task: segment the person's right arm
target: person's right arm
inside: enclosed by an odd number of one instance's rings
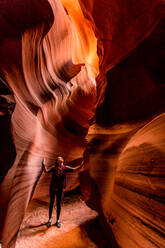
[[[53,165],[49,168],[46,167],[44,163],[44,159],[42,162],[42,164],[43,168],[46,173],[48,173],[52,172],[52,171],[54,167],[54,165]]]

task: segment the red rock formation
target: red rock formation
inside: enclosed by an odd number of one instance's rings
[[[97,109],[96,119],[98,124],[106,126],[121,122],[127,122],[131,120],[136,121],[141,120],[153,115],[153,114],[157,115],[159,113],[164,111],[165,105],[164,96],[165,92],[164,75],[164,64],[165,52],[163,40],[164,40],[164,31],[165,27],[163,19],[157,26],[150,36],[143,41],[140,45],[129,54],[126,59],[122,61],[112,69],[108,71],[107,76],[108,84],[105,93],[105,98],[104,103],[100,105]]]
[[[91,1],[79,0],[81,7],[86,18],[90,21],[98,39],[98,52],[100,60],[100,65],[102,69],[106,71],[111,68],[120,61],[145,38],[151,33],[160,20],[164,15],[164,2],[160,0],[155,1],[153,0],[152,1],[146,0],[145,2],[141,0],[140,1],[128,0],[123,2],[122,0],[113,1],[105,0],[102,1],[96,0]]]
[[[96,100],[96,86],[94,77],[89,75],[92,71],[89,66],[82,65],[74,65],[72,61],[72,40],[75,29],[64,9],[59,1],[50,1],[55,15],[57,19],[49,33],[45,35],[52,22],[52,12],[49,4],[45,0],[46,9],[42,9],[40,4],[37,8],[36,1],[27,2],[25,5],[17,1],[13,5],[18,4],[18,13],[12,11],[11,18],[19,14],[18,19],[23,17],[24,10],[30,6],[37,17],[33,19],[32,27],[28,20],[28,16],[24,20],[25,24],[20,26],[19,21],[15,23],[17,32],[10,33],[2,38],[0,62],[1,64],[1,74],[3,79],[11,89],[15,97],[16,105],[12,117],[12,133],[16,150],[16,158],[13,166],[9,171],[0,187],[1,193],[1,206],[3,209],[3,220],[1,221],[2,235],[2,239],[5,247],[14,247],[17,234],[27,206],[33,194],[36,185],[42,172],[42,159],[46,158],[46,166],[55,161],[56,155],[62,155],[68,162],[81,157],[86,147],[85,137],[89,125],[88,121],[94,116],[94,107]],[[2,4],[3,10],[3,16],[6,22],[10,23],[4,14],[8,12],[7,5]],[[19,39],[22,34],[22,40]],[[68,67],[71,70],[67,72]],[[66,81],[72,80],[66,84]]]
[[[120,155],[116,172],[113,194],[110,201],[110,209],[106,211],[108,220],[115,219],[111,226],[117,240],[117,241],[121,247],[164,247],[164,228],[165,208],[164,204],[165,194],[165,183],[164,172],[165,168],[164,164],[165,158],[165,138],[164,134],[165,120],[165,114],[162,114],[150,122],[138,131],[130,140]]]
[[[88,137],[90,156],[90,175],[87,177],[94,179],[93,183],[89,182],[86,188],[83,182],[88,175],[81,175],[81,186],[89,206],[98,211],[104,215],[115,236],[116,240],[120,247],[164,247],[164,239],[163,235],[164,229],[164,167],[163,163],[165,154],[164,143],[164,114],[160,115],[158,114],[164,112],[164,76],[162,72],[162,62],[164,59],[164,46],[161,45],[164,35],[164,21],[162,20],[154,32],[125,59],[110,71],[108,73],[108,85],[106,91],[105,101],[97,110],[96,119],[99,126],[93,126],[88,133]],[[159,117],[154,119],[154,115]]]
[[[136,118],[144,118],[150,114],[156,114],[163,110],[164,105],[163,92],[165,88],[155,84],[155,74],[151,73],[156,63],[150,63],[147,67],[144,59],[143,66],[137,49],[123,66],[115,66],[145,38],[149,35],[160,21],[164,13],[164,4],[162,0],[153,1],[135,1],[131,0],[123,1],[80,1],[39,0],[29,0],[25,2],[18,0],[0,1],[0,43],[0,75],[14,95],[16,104],[12,117],[12,133],[16,150],[16,159],[0,187],[1,194],[0,205],[3,210],[3,218],[1,224],[4,247],[14,248],[18,231],[26,209],[42,172],[42,159],[46,158],[48,166],[58,155],[62,155],[68,162],[83,156],[88,161],[88,153],[84,153],[86,146],[85,138],[89,127],[95,119],[95,110],[103,95],[107,80],[106,73],[109,69],[113,69],[109,74],[112,81],[114,96],[107,106],[110,117],[107,124],[116,123],[120,120],[132,121]],[[143,227],[149,224],[142,215],[142,195],[141,181],[137,182],[134,177],[134,170],[138,174],[141,167],[134,166],[128,186],[125,182],[125,174],[128,179],[130,165],[134,160],[134,156],[139,156],[137,148],[130,153],[129,149],[134,143],[139,147],[149,141],[149,146],[145,147],[146,152],[154,152],[163,159],[164,153],[164,136],[158,134],[155,143],[160,145],[156,151],[153,137],[158,131],[162,133],[164,114],[146,126],[137,132],[145,123],[139,122],[137,126],[128,125],[126,130],[115,133],[110,129],[110,142],[108,136],[100,135],[98,130],[96,136],[92,133],[92,144],[89,137],[91,160],[89,171],[83,172],[80,177],[82,190],[87,203],[110,221],[110,225],[114,223],[113,230],[117,241],[121,247],[125,248],[127,242],[131,247],[156,247],[162,244],[161,234],[162,222],[156,221],[147,229]],[[128,224],[123,224],[123,219],[135,220],[135,217],[141,218],[141,224],[137,223],[136,227],[146,231],[146,236],[139,235],[136,228],[136,237],[130,240],[124,231],[130,232]],[[148,214],[148,205],[149,197],[156,199],[163,196],[158,194],[163,190],[160,183],[155,197],[153,192],[157,186],[157,181],[153,184],[147,181],[145,185],[148,194],[144,214]],[[140,214],[133,217],[122,211],[122,201],[128,210],[129,205],[127,201],[136,198],[137,188],[140,195],[139,205],[134,202],[133,210],[139,209]],[[120,94],[123,105],[119,114],[114,113],[120,109],[120,103],[116,81],[123,90]],[[144,57],[146,61],[150,61],[149,51],[144,44]],[[106,124],[99,118],[106,117],[97,111],[97,120],[98,124]],[[131,93],[127,89],[135,86],[134,94],[138,96],[130,99]],[[134,76],[129,77],[129,71],[135,73],[137,80],[133,80]],[[152,97],[156,98],[153,108],[149,110],[152,101]],[[152,214],[157,215],[157,201]],[[146,71],[150,71],[152,79],[148,78]],[[119,185],[124,194],[115,196],[120,193]],[[117,197],[120,206],[115,207]],[[134,68],[127,68],[134,62]],[[149,167],[150,172],[150,165],[148,162],[144,170]],[[142,103],[146,105],[142,112]],[[117,216],[117,208],[121,215]],[[133,103],[134,107],[128,108]],[[104,128],[103,133],[108,131]],[[146,97],[150,99],[146,102]]]

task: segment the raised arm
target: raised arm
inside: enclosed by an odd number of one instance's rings
[[[84,161],[81,161],[83,162],[79,165],[75,167],[73,167],[66,165],[66,169],[65,170],[69,172],[70,170],[70,172],[73,171],[71,172],[75,171],[75,172],[82,168],[84,163]]]
[[[44,172],[49,173],[51,172],[54,167],[54,165],[53,165],[49,168],[46,167],[43,159],[42,164],[42,165]]]

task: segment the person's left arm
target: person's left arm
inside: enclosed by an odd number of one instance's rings
[[[75,167],[72,167],[68,165],[65,165],[65,171],[68,172],[74,172],[72,171],[76,172],[82,168],[84,163],[84,161],[81,161],[83,162],[79,165]]]

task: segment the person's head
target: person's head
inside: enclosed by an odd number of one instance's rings
[[[59,167],[63,164],[64,160],[63,157],[59,156],[58,156],[56,160],[56,166]]]

